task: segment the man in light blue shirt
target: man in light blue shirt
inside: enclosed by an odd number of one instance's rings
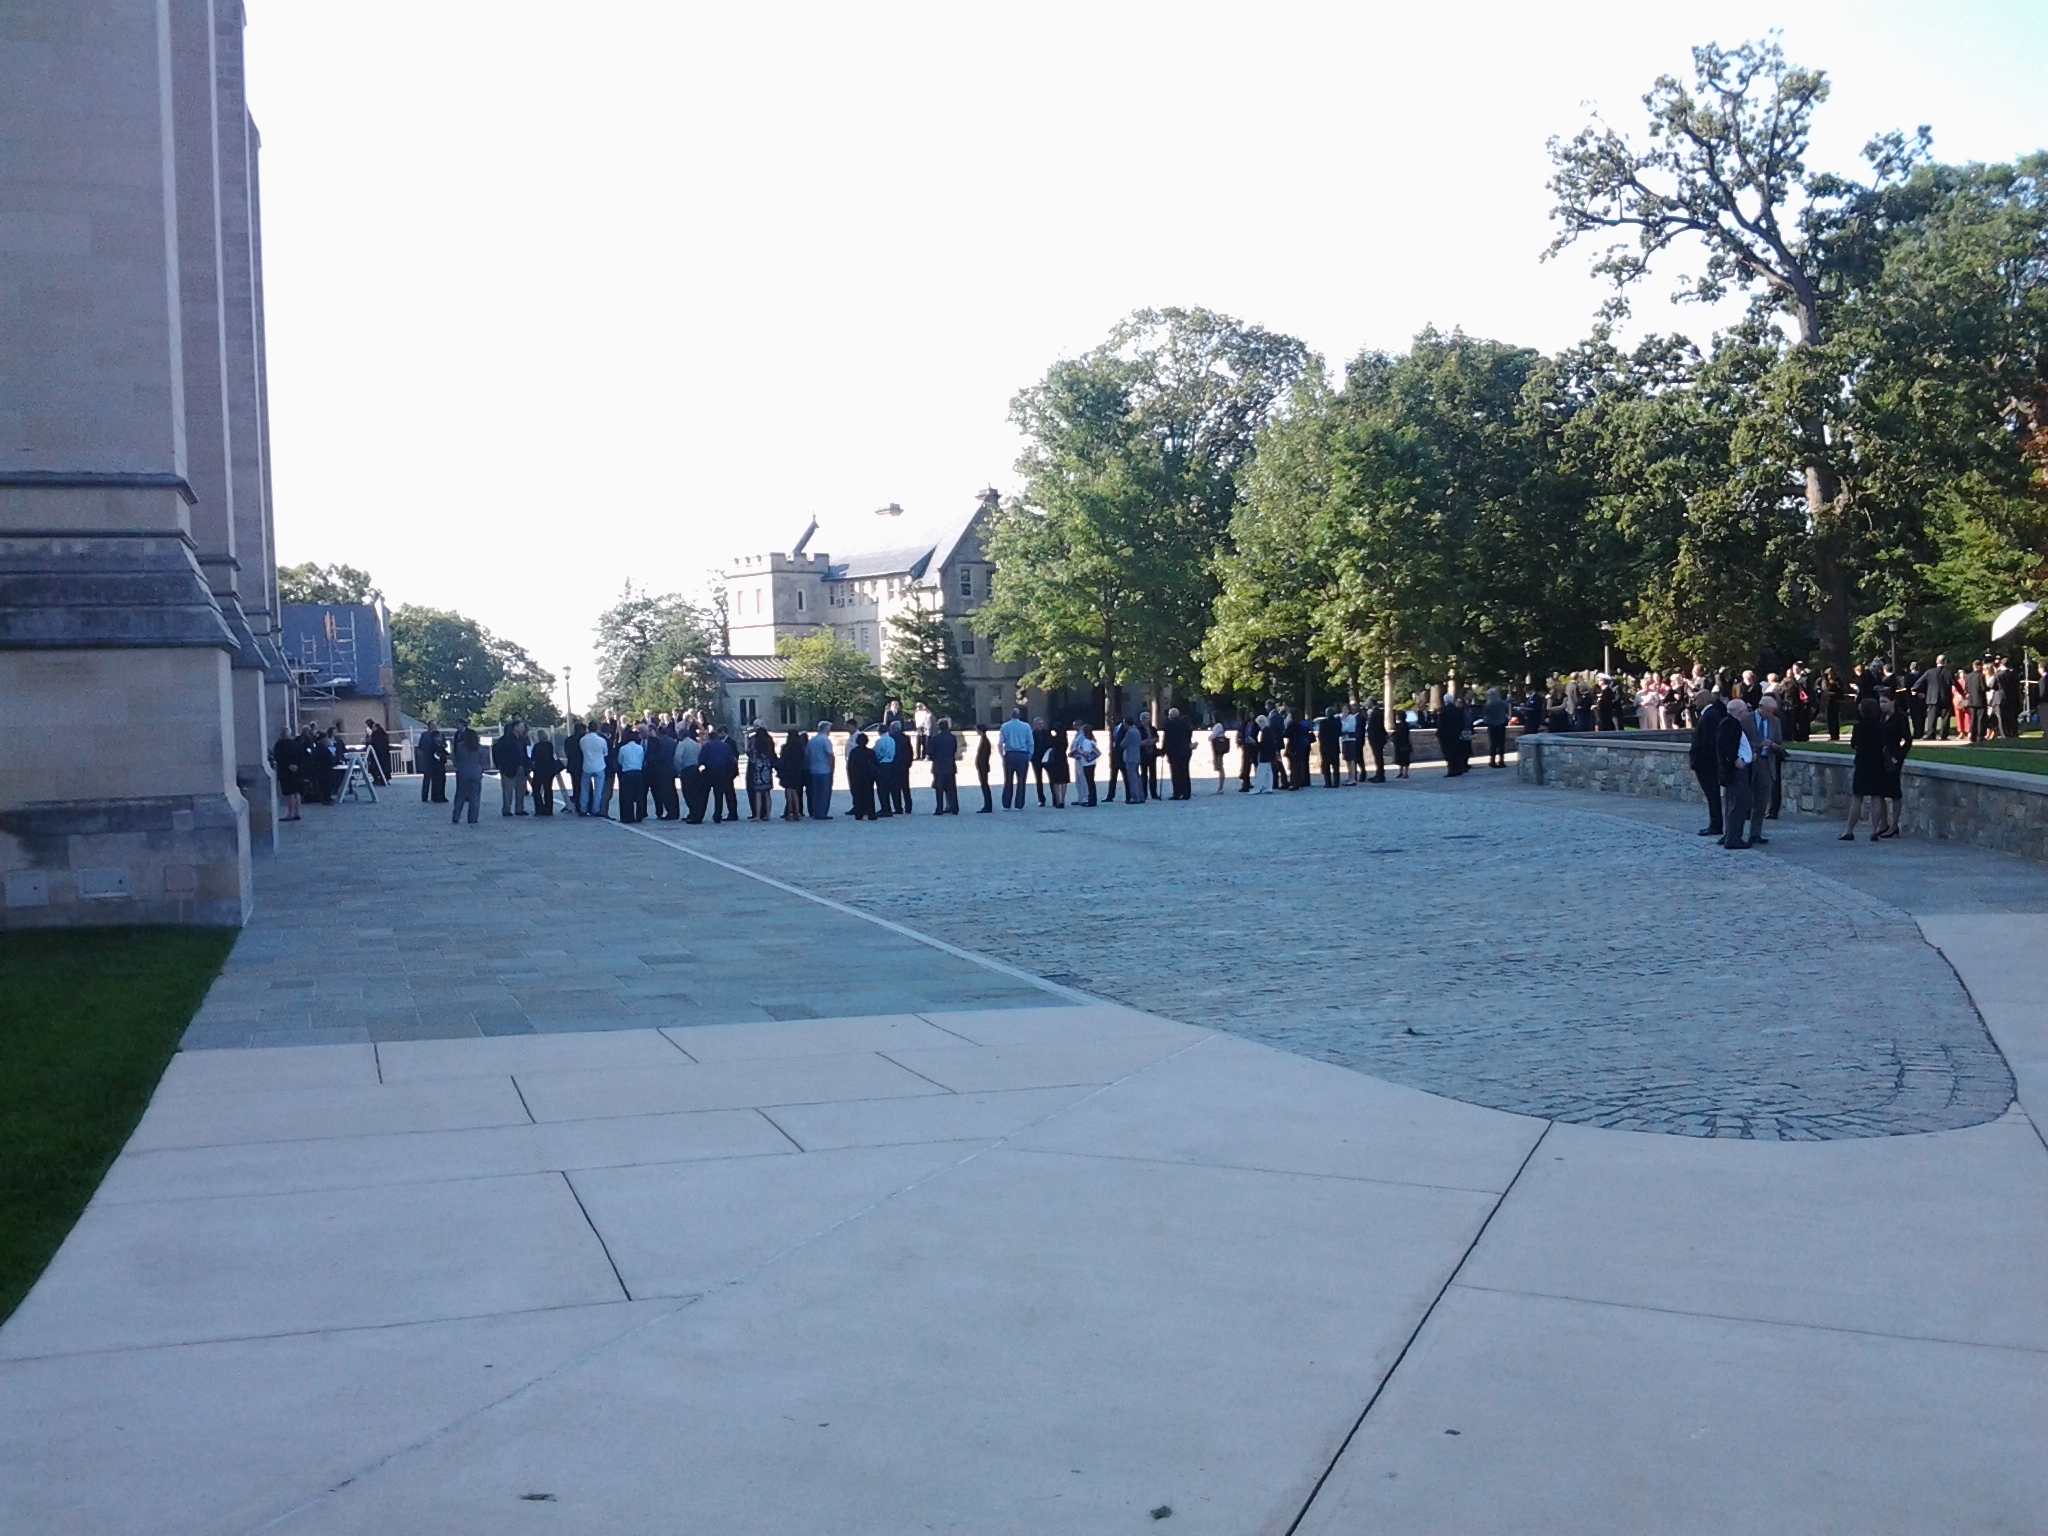
[[[1007,809],[1020,809],[1024,807],[1030,766],[1035,747],[1035,736],[1024,709],[1020,707],[1014,711],[1012,719],[1004,723],[999,734],[1004,770],[1003,806]]]
[[[889,818],[895,814],[895,792],[899,738],[892,730],[885,728],[877,732],[873,749],[875,757],[878,818]]]
[[[810,815],[812,819],[830,819],[830,808],[835,771],[835,762],[830,722],[822,719],[807,745],[808,762]]]

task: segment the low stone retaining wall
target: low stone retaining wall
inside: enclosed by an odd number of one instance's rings
[[[1909,757],[1903,776],[1903,834],[1959,842],[2048,861],[2048,777]],[[1620,732],[1589,734],[1542,733],[1526,736],[1518,746],[1517,771],[1521,782],[1704,804],[1689,762],[1689,736],[1683,732]],[[1784,810],[1843,818],[1847,816],[1853,763],[1847,755],[1794,749],[1789,750],[1783,771]]]

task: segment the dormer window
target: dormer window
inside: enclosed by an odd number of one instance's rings
[[[963,566],[959,573],[959,595],[964,598],[971,598],[974,594],[973,572],[971,567]]]

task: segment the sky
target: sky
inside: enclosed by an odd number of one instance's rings
[[[248,94],[260,131],[273,470],[279,562],[341,562],[368,569],[389,599],[468,613],[591,696],[593,622],[627,582],[698,596],[729,557],[789,547],[813,514],[832,554],[901,545],[967,512],[981,486],[1017,487],[1011,397],[1139,307],[1203,306],[1298,336],[1336,367],[1365,347],[1397,350],[1428,324],[1554,350],[1583,337],[1605,293],[1581,248],[1548,263],[1547,140],[1600,115],[1634,132],[1655,76],[1690,73],[1690,46],[1781,33],[1790,58],[1831,74],[1811,163],[1851,172],[1872,133],[1931,123],[1939,158],[1994,161],[2048,145],[2048,4],[2033,0],[1726,5],[1153,3],[736,6],[629,0],[571,6],[514,0],[247,0]],[[1635,300],[1636,325],[1705,335],[1712,316],[1666,304],[1661,282]]]

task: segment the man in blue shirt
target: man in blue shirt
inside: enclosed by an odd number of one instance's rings
[[[879,819],[893,817],[896,805],[895,789],[899,735],[893,728],[886,725],[877,732],[873,746]]]
[[[1003,805],[1007,810],[1024,808],[1029,771],[1035,747],[1035,736],[1024,709],[1020,707],[1013,711],[1013,717],[1002,726],[1000,736],[1004,767]]]
[[[821,720],[807,745],[809,781],[809,813],[812,819],[830,819],[830,808],[835,772],[835,763],[830,721]]]

